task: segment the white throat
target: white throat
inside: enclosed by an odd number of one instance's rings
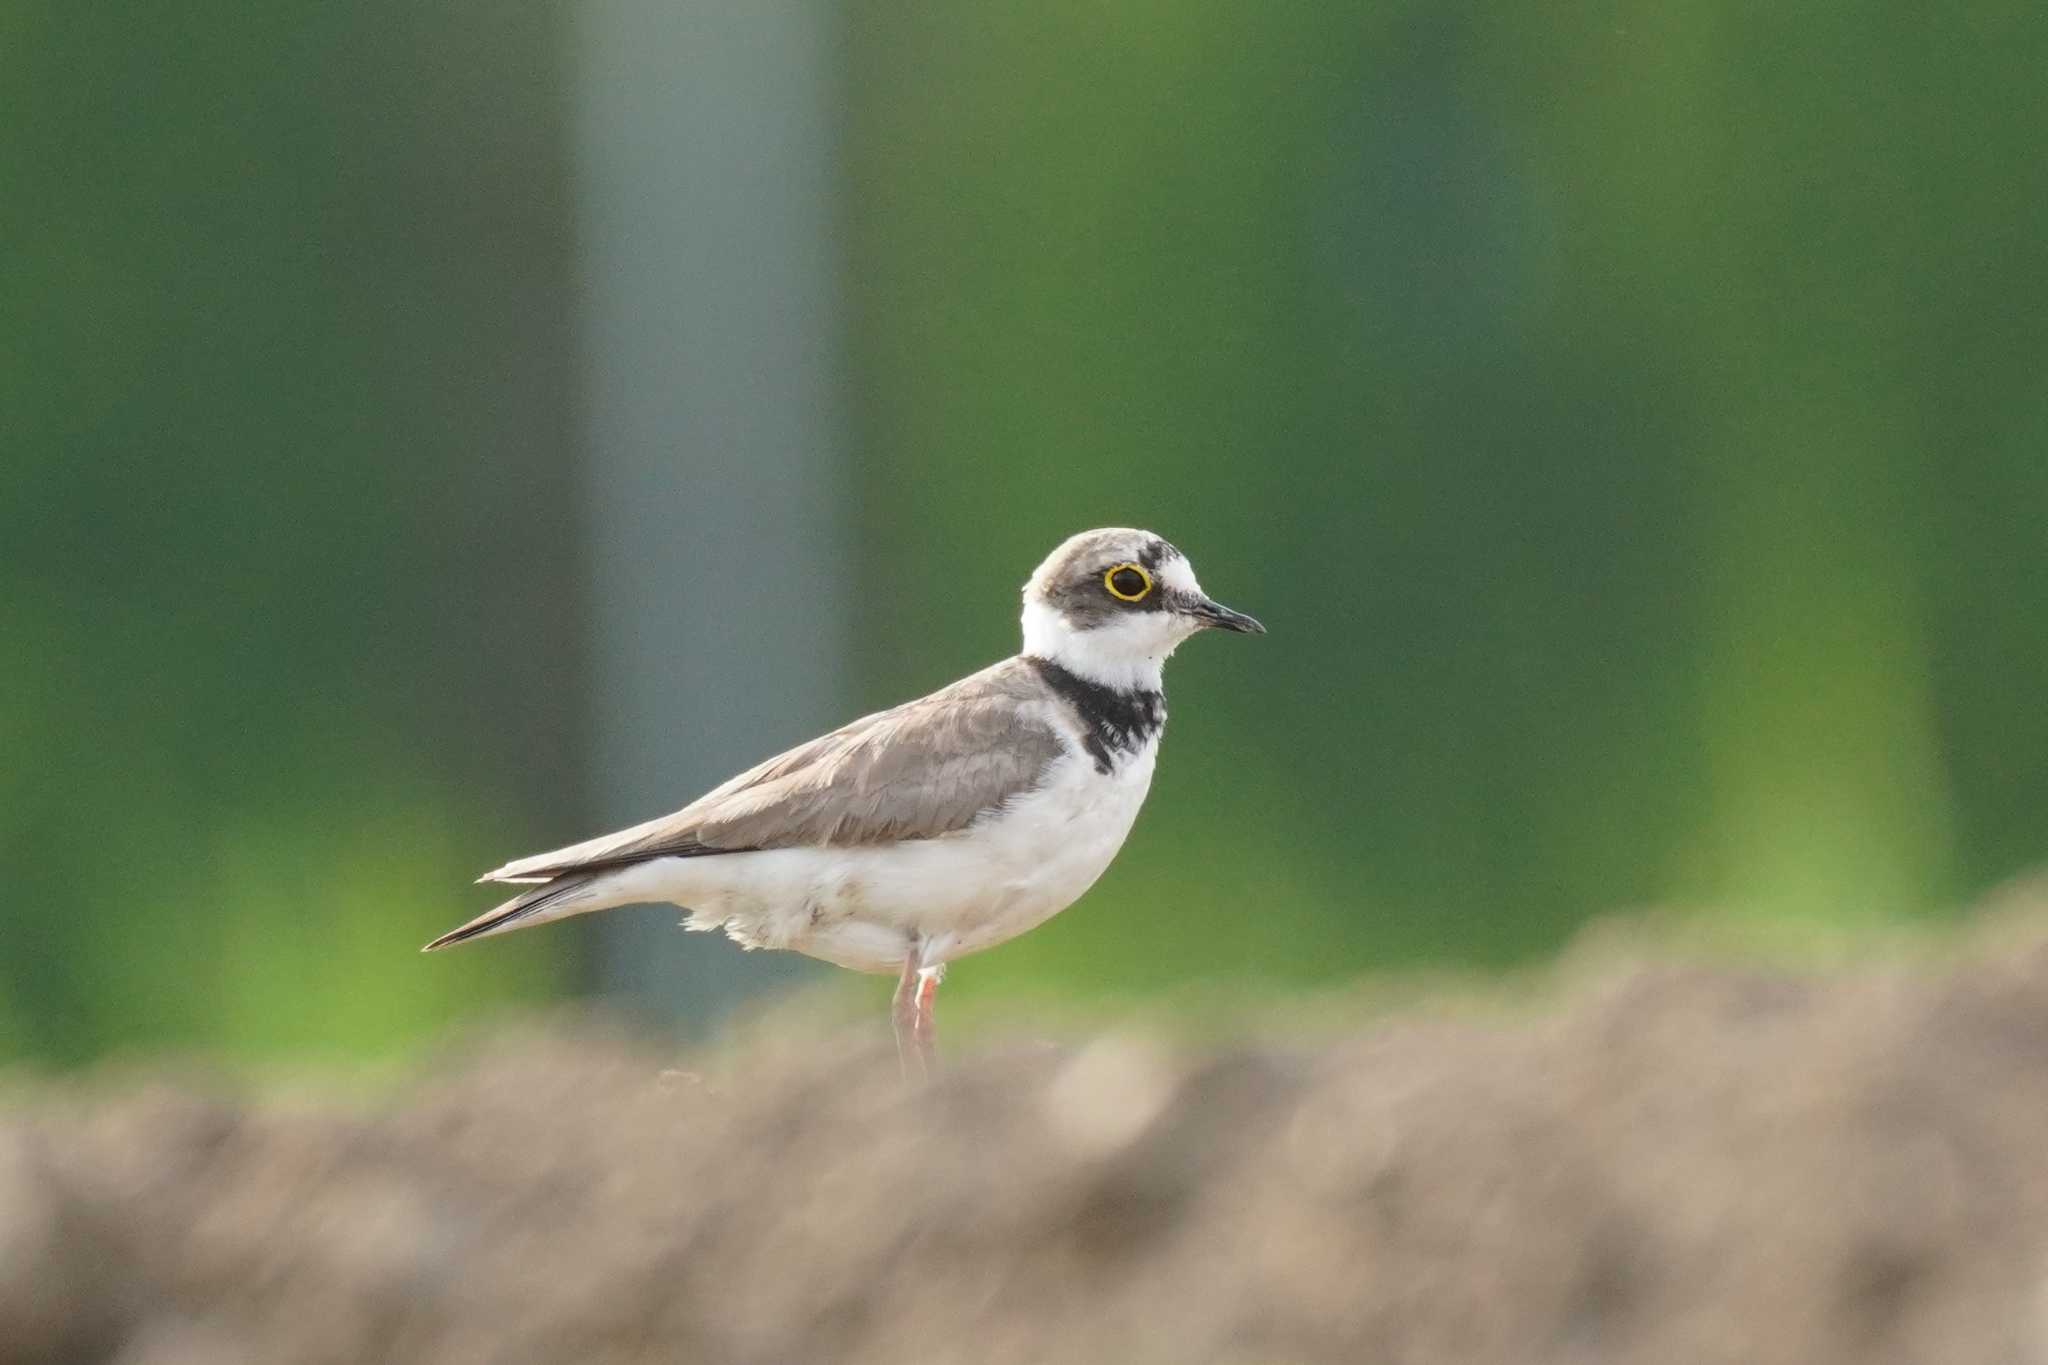
[[[1054,662],[1080,678],[1119,691],[1162,691],[1164,662],[1189,632],[1184,623],[1167,612],[1132,613],[1091,630],[1076,630],[1065,617],[1040,601],[1027,601],[1022,613],[1023,653]]]

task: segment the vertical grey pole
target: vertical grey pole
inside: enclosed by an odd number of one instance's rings
[[[834,96],[837,11],[828,0],[597,0],[576,6],[575,102],[581,310],[589,452],[587,501],[596,751],[591,789],[608,825],[664,814],[736,771],[845,717],[838,662],[846,656],[842,451],[835,399],[840,322],[836,289]],[[602,918],[598,967],[606,991],[703,1028],[748,994],[791,980],[806,964],[791,954],[743,953],[721,937],[682,934],[673,910],[621,909]]]

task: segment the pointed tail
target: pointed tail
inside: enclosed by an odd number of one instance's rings
[[[428,952],[474,939],[621,903],[601,895],[597,884],[604,879],[601,874],[564,876],[533,887],[425,945],[421,951]]]

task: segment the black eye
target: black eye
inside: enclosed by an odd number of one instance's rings
[[[1106,572],[1103,580],[1106,588],[1114,597],[1127,602],[1135,602],[1143,599],[1152,589],[1152,581],[1149,574],[1138,565],[1126,563],[1114,566]]]

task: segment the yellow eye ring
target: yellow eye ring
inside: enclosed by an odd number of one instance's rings
[[[1153,589],[1153,578],[1143,567],[1135,563],[1123,562],[1112,566],[1105,571],[1103,578],[1104,587],[1111,595],[1121,601],[1136,602],[1143,600]],[[1133,589],[1129,576],[1135,576],[1138,585]]]

